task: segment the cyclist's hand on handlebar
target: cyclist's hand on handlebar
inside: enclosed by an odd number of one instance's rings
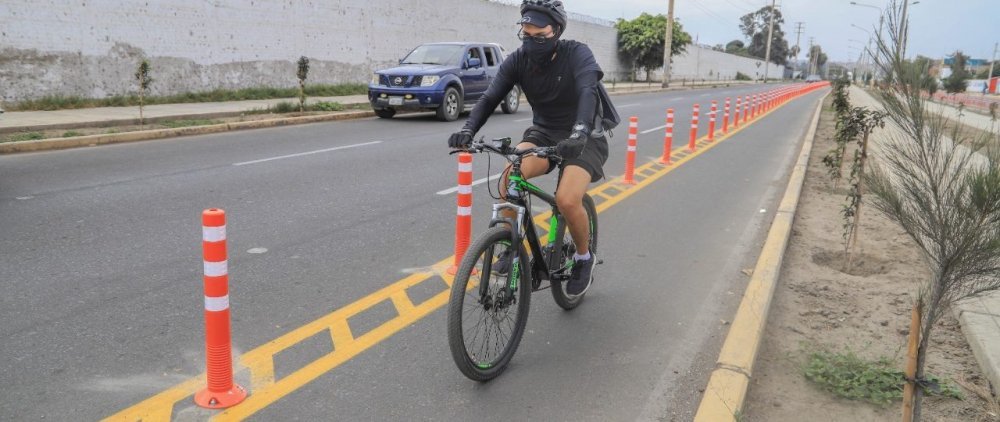
[[[474,134],[471,130],[467,129],[462,129],[461,131],[454,133],[449,137],[448,144],[450,148],[457,149],[461,149],[468,148],[473,140]]]
[[[559,142],[556,147],[556,153],[564,159],[570,159],[578,157],[583,152],[587,137],[584,135],[574,132],[569,138]]]

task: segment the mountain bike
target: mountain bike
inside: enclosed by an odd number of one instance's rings
[[[521,159],[531,156],[547,158],[557,165],[563,160],[556,153],[554,147],[539,147],[521,150],[511,147],[511,138],[499,138],[487,143],[481,139],[473,142],[467,152],[485,152],[502,156],[511,164],[507,194],[504,202],[494,204],[489,229],[480,235],[468,248],[459,265],[452,284],[447,317],[448,341],[453,358],[460,371],[470,379],[482,382],[490,380],[501,374],[512,358],[520,342],[526,325],[532,291],[550,289],[556,304],[566,310],[574,309],[583,301],[586,291],[578,295],[567,294],[565,287],[571,272],[575,247],[566,229],[566,222],[556,206],[555,196],[526,181],[521,174]],[[544,245],[539,237],[531,213],[531,198],[538,198],[551,206],[552,213]],[[590,250],[596,253],[598,237],[597,213],[593,199],[585,194],[583,201],[590,225]],[[507,268],[495,268],[498,260],[506,255]],[[505,216],[516,215],[514,219]]]

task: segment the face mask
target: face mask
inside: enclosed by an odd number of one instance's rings
[[[532,62],[539,66],[545,66],[551,63],[552,57],[556,50],[558,37],[552,37],[547,39],[545,43],[538,43],[530,39],[523,40],[523,49]]]

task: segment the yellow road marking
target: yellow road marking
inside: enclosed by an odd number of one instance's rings
[[[251,393],[245,401],[216,415],[213,420],[223,421],[244,419],[354,357],[439,308],[447,303],[453,278],[444,271],[454,262],[453,255],[434,264],[428,272],[414,273],[356,301],[289,332],[240,356],[237,363],[237,372],[250,371]],[[760,119],[786,105],[791,101],[779,105],[722,135],[717,134],[714,142],[707,143],[695,152],[689,152],[686,145],[671,151],[672,165],[663,165],[654,159],[634,169],[643,179],[634,185],[623,184],[620,177],[612,179],[588,191],[589,195],[606,199],[596,209],[601,213],[695,157],[701,155]],[[105,421],[170,421],[174,404],[189,398],[206,384],[205,374],[201,374],[106,418]],[[332,351],[279,380],[275,380],[273,358],[280,352],[323,331],[328,331],[334,347]],[[390,301],[398,312],[397,316],[357,338],[351,332],[348,319],[386,300]],[[435,277],[445,282],[450,287],[418,305],[411,301],[406,290]],[[534,223],[547,231],[551,210],[535,216]],[[547,243],[547,237],[540,235],[540,242]]]

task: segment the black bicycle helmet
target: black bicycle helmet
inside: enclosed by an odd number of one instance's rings
[[[528,11],[537,11],[545,14],[553,20],[560,28],[560,32],[564,31],[566,27],[568,19],[567,14],[563,6],[563,2],[559,0],[524,0],[521,5],[520,12],[523,16]]]

